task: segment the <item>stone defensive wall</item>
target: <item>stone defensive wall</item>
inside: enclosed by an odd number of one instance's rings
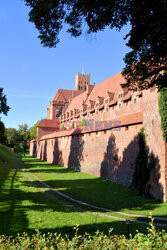
[[[149,149],[149,153],[153,152],[156,158],[156,166],[151,173],[148,185],[151,195],[157,199],[164,201],[167,201],[167,157],[167,146],[162,136],[161,125],[158,103],[157,92],[143,91],[142,106],[141,110],[137,112],[133,112],[107,121],[92,121],[84,127],[74,128],[76,129],[63,130],[42,136],[39,140],[34,140],[30,142],[30,154],[39,159],[80,171],[95,175],[99,177],[104,178],[127,187],[131,187],[133,180],[133,176],[135,169],[135,161],[139,148],[138,141],[140,129],[144,126],[147,137],[147,145]]]

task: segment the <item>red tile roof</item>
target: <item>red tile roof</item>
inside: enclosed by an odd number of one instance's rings
[[[109,106],[111,106],[117,104],[117,101],[115,96],[114,99],[109,102]]]
[[[87,93],[87,91],[84,91],[84,92],[75,97],[71,102],[68,107],[66,111],[66,112],[70,112],[70,110],[76,109],[80,110],[82,107],[82,103],[86,101],[88,96]]]
[[[129,91],[123,98],[122,100],[125,101],[129,100],[131,98],[133,91]]]
[[[60,125],[59,121],[55,120],[48,119],[44,119],[40,121],[37,127],[44,127],[51,128],[55,128],[59,129],[59,125]]]
[[[104,108],[104,104],[102,104],[99,106],[99,110],[103,109]]]
[[[94,87],[88,98],[86,102],[86,104],[89,104],[89,100],[91,100],[96,101],[98,96],[102,97],[106,97],[107,92],[115,93],[113,94],[117,97],[118,92],[120,85],[120,84],[125,83],[125,80],[121,73],[121,72],[105,80]]]
[[[53,100],[55,101],[59,101],[68,102],[70,98],[71,98],[75,97],[83,92],[84,91],[69,90],[63,89],[59,89],[56,94]]]
[[[96,121],[93,126],[93,128],[94,129],[89,129],[92,128],[91,126],[88,126],[80,128],[71,129],[67,130],[59,131],[43,136],[40,140],[55,138],[59,137],[68,136],[76,134],[81,134],[85,133],[92,132],[100,131],[114,128],[119,127],[125,126],[127,125],[138,124],[143,122],[143,112],[136,112],[138,113],[133,113],[125,116],[119,117],[115,119],[107,121]]]

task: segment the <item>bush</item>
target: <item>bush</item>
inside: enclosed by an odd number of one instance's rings
[[[85,127],[87,125],[86,122],[85,118],[82,119],[81,127]]]
[[[80,235],[78,233],[79,228],[76,225],[75,231],[75,235],[71,240],[67,234],[64,238],[60,234],[54,233],[40,234],[39,230],[36,230],[36,234],[30,236],[26,233],[21,234],[23,235],[18,234],[16,238],[3,236],[0,236],[0,241],[1,249],[167,249],[167,234],[165,230],[160,231],[156,231],[156,230],[153,224],[153,220],[151,217],[150,227],[147,228],[148,232],[146,235],[142,233],[137,232],[133,238],[131,235],[129,240],[123,235],[111,235],[112,228],[107,235],[98,231],[93,235],[88,234]]]

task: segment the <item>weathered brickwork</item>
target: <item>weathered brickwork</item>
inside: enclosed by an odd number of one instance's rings
[[[77,122],[81,123],[83,119],[96,121],[102,121],[113,122],[112,128],[100,126],[99,124],[91,129],[80,128],[76,128],[69,130],[52,132],[41,130],[40,138],[36,141],[32,141],[30,145],[30,154],[36,156],[41,159],[49,162],[54,163],[98,176],[120,184],[129,187],[131,186],[135,169],[135,162],[138,151],[138,133],[143,126],[147,135],[147,145],[149,149],[149,155],[152,151],[156,158],[156,167],[152,170],[148,184],[151,195],[156,198],[164,201],[167,200],[167,145],[164,141],[160,125],[161,121],[159,113],[158,98],[158,94],[156,89],[149,90],[145,90],[141,92],[135,92],[123,90],[120,85],[122,78],[119,74],[111,78],[96,86],[90,86],[86,91],[79,94],[71,100],[62,112],[59,120],[61,125],[67,123]]]

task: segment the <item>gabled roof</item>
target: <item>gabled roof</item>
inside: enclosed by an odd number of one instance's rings
[[[52,128],[59,129],[59,124],[60,124],[58,120],[46,119],[42,119],[37,126],[38,127],[43,127]]]
[[[120,84],[125,83],[125,80],[121,73],[122,72],[120,72],[98,84],[94,87],[87,100],[86,103],[87,104],[89,103],[89,99],[90,100],[96,101],[99,95],[100,96],[105,98],[108,91],[109,92],[114,93],[115,98],[117,96],[120,85]]]
[[[87,101],[88,96],[87,91],[84,91],[84,92],[74,98],[69,105],[66,111],[67,112],[69,112],[71,110],[76,109],[80,110],[82,107],[82,103],[85,103],[86,99]]]
[[[82,93],[83,91],[70,90],[64,89],[58,89],[58,90],[53,100],[54,101],[59,101],[68,102],[70,98],[72,98]]]

